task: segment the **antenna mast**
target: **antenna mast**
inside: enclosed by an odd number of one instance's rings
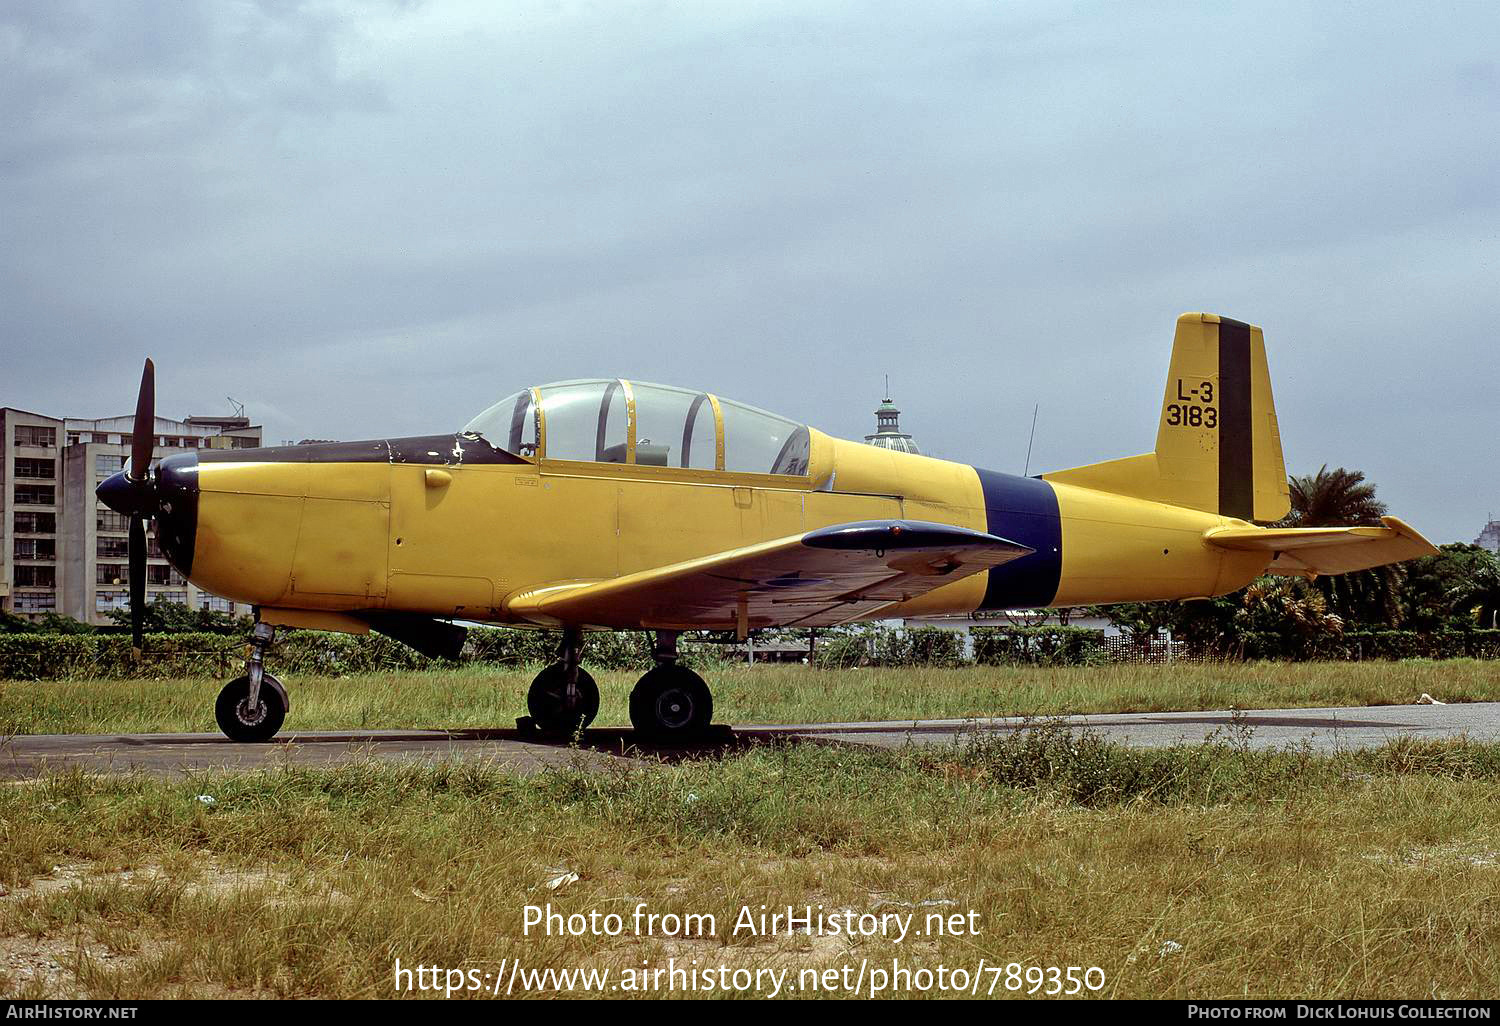
[[[1039,412],[1039,401],[1034,408],[1034,412],[1025,465],[1023,472],[1023,476],[1029,476],[1029,464],[1032,453],[1032,448],[1034,441],[1037,420],[1037,416]]]

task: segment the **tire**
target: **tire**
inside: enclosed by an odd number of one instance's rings
[[[528,710],[537,728],[544,733],[562,736],[570,736],[587,727],[597,715],[600,699],[599,690],[592,676],[580,667],[577,671],[577,701],[570,709],[566,691],[566,671],[561,663],[554,663],[544,668],[533,681],[528,693]]]
[[[263,674],[258,706],[253,712],[246,707],[249,693],[249,677],[242,676],[230,681],[221,691],[215,703],[216,720],[221,730],[230,740],[247,743],[266,742],[273,738],[281,728],[287,712],[287,704],[279,683],[271,674]]]
[[[676,664],[663,664],[649,671],[640,679],[630,697],[630,719],[636,731],[657,740],[675,741],[694,738],[702,734],[712,722],[713,704],[711,692],[702,678],[692,670]]]

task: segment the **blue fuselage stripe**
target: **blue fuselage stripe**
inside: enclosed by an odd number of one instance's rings
[[[983,491],[988,533],[1033,548],[1034,553],[990,569],[982,609],[1012,609],[1050,606],[1057,594],[1061,575],[1062,555],[1062,534],[1057,496],[1051,485],[1037,478],[1021,477],[976,468]]]

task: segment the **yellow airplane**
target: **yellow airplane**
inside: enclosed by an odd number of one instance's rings
[[[160,546],[180,572],[202,589],[257,606],[258,620],[244,674],[225,686],[216,703],[217,721],[230,739],[263,742],[276,734],[290,706],[285,689],[262,665],[276,626],[387,634],[429,654],[456,655],[465,635],[453,619],[562,630],[561,652],[529,688],[528,710],[539,729],[567,734],[591,722],[600,693],[581,663],[585,633],[595,628],[654,631],[655,662],[630,695],[630,718],[637,731],[663,740],[691,736],[711,723],[713,697],[701,677],[675,659],[682,630],[841,625],[869,619],[1214,596],[1237,590],[1265,572],[1312,576],[1348,572],[1433,553],[1430,542],[1393,516],[1380,527],[1283,529],[1255,526],[1287,514],[1289,495],[1261,328],[1207,313],[1179,317],[1154,452],[1038,476],[1020,477],[835,438],[790,420],[707,392],[624,380],[579,380],[522,389],[481,413],[459,432],[437,436],[176,454],[151,467],[155,369],[146,361],[128,468],[99,485],[99,499],[130,518],[130,588],[136,646],[140,646],[145,576],[145,518],[154,518]]]

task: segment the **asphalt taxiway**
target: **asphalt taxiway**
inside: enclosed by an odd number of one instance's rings
[[[709,737],[687,749],[640,744],[628,728],[587,730],[580,746],[554,743],[514,729],[334,731],[288,731],[268,744],[235,744],[216,734],[155,734],[21,735],[0,739],[0,778],[25,779],[74,768],[93,773],[141,772],[170,776],[216,769],[252,769],[285,766],[325,766],[363,759],[433,760],[474,758],[524,771],[562,764],[602,765],[617,759],[656,756],[670,759],[691,758],[783,739],[892,747],[908,744],[945,744],[972,732],[1014,732],[1045,722],[1063,722],[1125,744],[1154,747],[1219,740],[1260,749],[1303,747],[1322,752],[1377,746],[1401,736],[1435,739],[1464,737],[1485,742],[1500,741],[1500,703],[1081,715],[1043,720],[1021,717],[810,724],[758,724],[716,727]]]
[[[1260,750],[1305,746],[1318,753],[1378,746],[1404,734],[1424,738],[1467,738],[1477,741],[1500,741],[1500,702],[1480,703],[1256,710],[1228,710],[1080,715],[1043,720],[1016,717],[876,723],[812,724],[736,728],[737,733],[767,731],[807,738],[823,738],[890,747],[913,743],[943,743],[966,731],[1015,731],[1044,722],[1064,722],[1076,730],[1088,730],[1124,744],[1149,747],[1222,740]]]

